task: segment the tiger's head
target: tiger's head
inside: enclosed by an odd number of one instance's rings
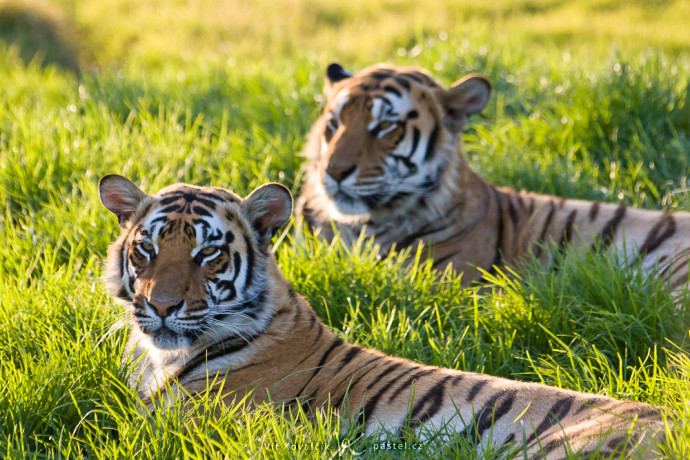
[[[271,314],[266,297],[270,238],[292,213],[292,197],[286,187],[274,183],[261,186],[244,199],[225,189],[180,184],[169,186],[154,195],[148,195],[126,178],[116,175],[106,175],[99,182],[100,198],[104,206],[116,215],[123,230],[121,237],[110,246],[107,264],[107,284],[112,295],[125,305],[134,325],[133,331],[156,348],[166,350],[179,350],[201,341],[219,340],[233,335],[248,336],[260,333],[267,325]]]
[[[445,169],[454,161],[460,161],[457,145],[459,135],[469,116],[482,110],[488,102],[491,88],[489,82],[479,75],[468,75],[446,89],[422,69],[378,65],[370,67],[353,76],[334,62],[327,68],[325,82],[326,104],[324,114],[316,124],[306,153],[313,168],[311,172],[319,176],[310,186],[317,188],[315,195],[322,194],[328,202],[319,208],[330,207],[329,219],[347,222],[364,221],[432,193],[439,187]]]

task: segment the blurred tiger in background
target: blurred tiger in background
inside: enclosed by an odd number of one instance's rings
[[[664,429],[659,409],[649,405],[484,375],[422,365],[343,342],[322,323],[305,300],[296,293],[282,275],[268,245],[273,234],[291,216],[292,198],[288,190],[279,184],[264,184],[244,199],[225,189],[176,184],[149,196],[123,176],[107,175],[99,183],[100,200],[117,218],[123,233],[110,247],[107,263],[107,284],[110,292],[123,306],[132,325],[122,364],[134,366],[130,384],[152,408],[160,401],[173,401],[180,394],[205,392],[210,381],[228,404],[249,394],[255,404],[269,398],[276,403],[301,404],[311,412],[327,405],[371,435],[381,427],[391,431],[412,429],[423,439],[425,428],[436,427],[475,439],[479,454],[490,444],[549,458],[563,457],[566,452],[651,455]]]
[[[422,69],[375,65],[353,76],[336,63],[327,67],[325,89],[327,100],[323,115],[316,122],[307,140],[305,180],[296,210],[312,228],[328,239],[333,237],[333,223],[346,240],[353,241],[363,231],[379,245],[383,255],[394,246],[399,250],[425,244],[423,257],[429,257],[428,244],[432,249],[435,268],[443,269],[449,264],[462,273],[464,282],[469,283],[505,264],[516,264],[531,250],[538,258],[548,259],[543,245],[555,243],[561,252],[570,245],[615,251],[629,262],[639,262],[647,273],[654,271],[677,292],[688,284],[690,247],[690,214],[633,209],[623,205],[575,200],[515,191],[491,185],[471,169],[462,153],[461,132],[470,116],[481,111],[490,99],[490,83],[480,75],[468,75],[446,89]]]

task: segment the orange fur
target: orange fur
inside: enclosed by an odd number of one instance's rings
[[[462,274],[465,283],[481,278],[481,270],[490,272],[504,264],[515,265],[531,251],[546,260],[540,245],[555,243],[561,251],[571,246],[590,248],[597,238],[601,241],[597,248],[624,253],[628,262],[641,260],[643,269],[664,278],[677,295],[687,287],[690,250],[690,213],[638,210],[619,205],[564,199],[494,187],[471,169],[462,153],[461,131],[469,116],[481,110],[489,99],[489,82],[476,75],[467,76],[446,89],[421,69],[376,65],[349,77],[334,63],[327,74],[327,101],[324,114],[314,125],[306,145],[305,180],[296,210],[314,230],[331,240],[333,223],[346,240],[353,241],[363,231],[377,243],[385,255],[394,245],[399,249],[424,245],[424,257],[432,247],[435,266],[441,269],[450,264]],[[398,128],[382,136],[377,121],[398,123]],[[387,113],[376,109],[382,105],[390,109]]]
[[[371,435],[381,426],[393,431],[409,425],[423,436],[422,427],[444,427],[476,438],[478,453],[489,444],[525,446],[528,454],[554,458],[563,457],[566,447],[577,452],[652,452],[655,437],[663,428],[659,410],[653,406],[472,373],[422,365],[345,343],[321,323],[306,301],[296,293],[282,275],[268,246],[269,237],[288,217],[292,205],[288,190],[275,184],[265,185],[244,200],[228,191],[177,184],[151,196],[136,193],[136,186],[120,176],[106,176],[101,182],[101,199],[123,225],[123,235],[111,245],[108,261],[108,288],[131,314],[132,326],[122,364],[134,366],[131,384],[152,407],[156,398],[170,401],[180,396],[180,387],[193,394],[207,390],[208,383],[216,380],[228,404],[250,393],[253,403],[266,399],[315,410],[327,404]],[[141,197],[136,206],[120,206],[118,198],[124,194]],[[134,250],[146,255],[143,260],[125,256]]]

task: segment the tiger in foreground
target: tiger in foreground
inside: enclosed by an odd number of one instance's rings
[[[298,402],[314,412],[328,403],[369,435],[381,427],[391,430],[410,427],[423,437],[422,427],[445,427],[478,440],[478,453],[489,445],[511,445],[529,455],[561,458],[568,452],[631,453],[649,455],[662,435],[663,421],[658,407],[480,374],[421,365],[344,342],[325,326],[304,299],[295,293],[280,271],[269,246],[272,235],[292,214],[292,198],[287,188],[274,183],[261,186],[244,199],[225,189],[181,184],[169,186],[155,195],[147,195],[126,177],[107,174],[99,183],[100,200],[118,219],[123,235],[109,247],[106,278],[109,291],[124,307],[132,325],[122,364],[135,363],[130,383],[151,406],[181,393],[180,386],[192,395],[206,390],[214,378],[223,391],[235,390],[223,397],[228,404],[252,391],[253,401]]]
[[[602,250],[614,248],[630,262],[641,261],[643,269],[667,280],[675,296],[688,284],[690,247],[690,214],[633,209],[620,205],[574,200],[497,188],[471,170],[462,152],[461,132],[470,116],[481,111],[488,104],[491,88],[489,82],[479,75],[468,75],[446,89],[422,69],[378,65],[370,67],[353,76],[335,62],[327,68],[325,81],[326,107],[308,137],[305,149],[305,180],[296,210],[312,228],[328,239],[333,237],[333,222],[346,241],[356,239],[364,228],[365,236],[373,237],[384,255],[394,246],[399,250],[425,243],[423,257],[431,244],[434,266],[443,270],[449,263],[462,274],[466,284],[505,264],[514,265],[530,251],[544,261],[548,256],[543,244],[555,243],[562,252],[570,244]]]

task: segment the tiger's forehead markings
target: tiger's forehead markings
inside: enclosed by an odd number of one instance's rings
[[[223,237],[223,228],[222,224],[218,218],[216,217],[209,222],[208,220],[201,218],[193,219],[194,228],[197,230],[197,240],[202,244],[209,243],[221,240]]]
[[[176,232],[180,227],[185,236],[189,237],[189,223],[182,220],[177,219],[173,220],[170,220],[164,223],[157,233],[159,239],[164,239]]]
[[[391,69],[377,69],[370,73],[356,77],[352,81],[351,88],[356,91],[368,92],[374,90],[381,90],[393,93],[398,93],[401,91],[392,84],[395,83],[403,89],[407,91],[412,90],[412,83],[426,87],[433,88],[440,88],[441,86],[431,77],[421,72],[415,71],[395,71]]]
[[[228,208],[223,209],[220,205],[240,202],[239,198],[221,189],[205,189],[186,186],[175,186],[175,190],[164,189],[157,199],[157,207],[146,220],[142,226],[154,244],[158,241],[168,238],[176,238],[180,236],[197,247],[227,239],[225,224],[221,216],[226,216],[228,221],[233,221],[236,217]]]
[[[189,214],[193,213],[210,216],[211,214],[203,206],[215,211],[217,205],[223,200],[212,194],[199,192],[193,193],[185,191],[175,191],[161,195],[160,205],[165,206],[161,211],[165,213],[172,212],[176,212]]]
[[[401,72],[390,69],[376,69],[370,73],[359,77],[349,85],[341,89],[335,97],[333,114],[339,118],[343,109],[349,102],[362,96],[373,100],[371,111],[373,118],[372,122],[390,117],[397,117],[402,116],[412,119],[419,117],[419,113],[413,109],[413,105],[410,95],[407,91],[411,90],[413,85],[418,85],[427,88],[440,88],[439,84],[431,77],[420,72],[413,71]]]

